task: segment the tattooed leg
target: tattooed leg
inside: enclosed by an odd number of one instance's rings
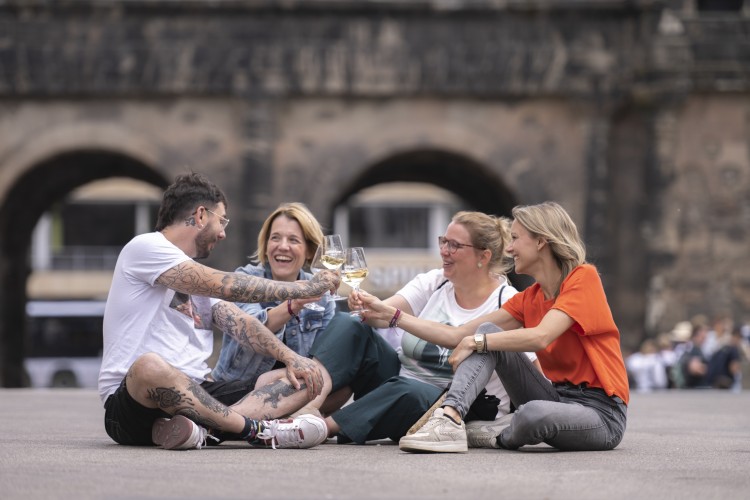
[[[231,407],[241,414],[253,419],[273,419],[289,415],[308,403],[308,399],[305,385],[303,383],[300,390],[295,389],[288,380],[284,378],[272,382],[251,392]]]
[[[199,384],[169,364],[156,354],[151,353],[142,356],[132,365],[127,375],[127,391],[140,404],[149,408],[159,408],[172,415],[181,414],[202,425],[210,428],[237,434],[243,430],[245,423],[244,417],[235,411],[211,397]]]
[[[330,375],[327,370],[323,369],[321,373],[323,377],[323,388],[321,394],[301,407],[294,410],[289,414],[302,414],[306,413],[319,414],[329,414],[337,410],[347,402],[352,393],[351,389],[347,387],[341,389],[335,393],[331,395],[332,383]],[[267,372],[258,377],[255,385],[255,389],[259,389],[263,387],[274,383],[279,380],[289,380],[285,378],[286,370],[282,368]],[[313,359],[316,363],[320,364],[319,360]]]
[[[259,389],[265,386],[273,383],[278,380],[286,379],[286,370],[282,368],[274,370],[261,374],[256,381],[254,389]]]

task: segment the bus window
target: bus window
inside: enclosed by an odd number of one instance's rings
[[[96,387],[101,360],[104,301],[29,301],[27,305],[27,333],[25,367],[32,387]]]

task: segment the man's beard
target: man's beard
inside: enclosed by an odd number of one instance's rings
[[[210,245],[212,243],[207,236],[205,236],[200,232],[196,238],[196,255],[193,260],[198,260],[208,258],[211,252]]]

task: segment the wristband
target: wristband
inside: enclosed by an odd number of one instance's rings
[[[402,311],[401,310],[397,308],[396,311],[393,316],[389,323],[389,328],[393,328],[397,326]]]
[[[288,299],[287,304],[287,309],[290,316],[296,319],[297,322],[300,323],[300,317],[296,314],[293,312],[292,305],[292,299]]]

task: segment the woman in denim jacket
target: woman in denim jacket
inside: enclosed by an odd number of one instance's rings
[[[258,250],[250,259],[258,264],[249,264],[235,271],[278,281],[309,280],[313,276],[301,268],[309,264],[323,237],[321,226],[305,205],[298,203],[283,203],[265,220],[258,237]],[[237,305],[260,321],[291,349],[306,358],[314,341],[328,325],[335,313],[335,302],[322,297],[307,299],[296,299],[280,302],[243,303]],[[217,365],[212,372],[213,379],[218,381],[231,380],[255,380],[275,368],[276,360],[242,348],[238,342],[225,333]],[[325,310],[317,311],[303,307],[306,303],[317,301]]]

